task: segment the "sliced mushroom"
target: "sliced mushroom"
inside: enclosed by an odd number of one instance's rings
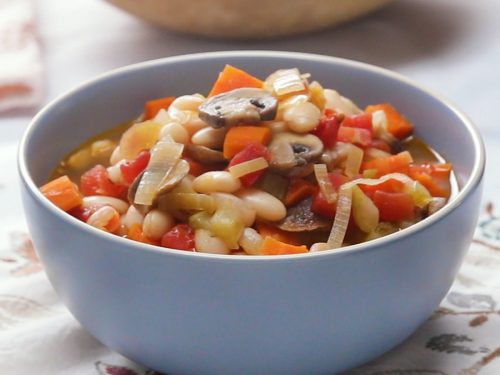
[[[312,198],[307,198],[287,210],[287,215],[277,226],[284,231],[293,232],[309,232],[317,230],[322,230],[327,231],[331,228],[332,224],[331,220],[329,220],[316,214],[311,211],[311,206]]]
[[[288,173],[297,167],[302,167],[320,157],[323,151],[323,143],[319,138],[311,134],[303,135],[288,133],[280,133],[275,135],[269,146],[269,150],[271,155],[270,167],[275,170],[281,173]]]
[[[199,117],[208,124],[214,128],[228,127],[234,125],[242,123],[249,124],[255,124],[263,121],[274,120],[277,112],[278,102],[276,98],[269,92],[263,89],[249,88],[240,88],[211,97],[203,104],[199,108]]]
[[[190,157],[199,162],[206,164],[212,164],[221,163],[226,161],[224,157],[222,152],[218,150],[214,150],[205,146],[190,144],[186,147]]]

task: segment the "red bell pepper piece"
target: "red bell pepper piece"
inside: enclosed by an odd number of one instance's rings
[[[337,140],[343,142],[356,144],[365,147],[369,145],[372,141],[372,136],[370,131],[366,129],[360,128],[350,127],[342,125],[338,128]]]
[[[270,159],[270,153],[266,147],[261,144],[257,143],[250,143],[233,157],[230,161],[228,167],[231,167],[238,164],[261,157],[264,157],[269,163]],[[252,186],[260,177],[265,170],[259,170],[240,177],[240,180],[243,186],[246,187]]]
[[[146,168],[150,158],[150,151],[144,150],[137,155],[135,159],[128,161],[121,165],[120,164],[120,169],[123,179],[126,183],[131,184],[140,173]]]
[[[339,128],[339,122],[334,112],[330,110],[326,110],[320,121],[318,125],[312,132],[316,136],[321,139],[325,148],[330,148],[334,146],[337,140],[337,135]]]
[[[123,186],[115,184],[109,180],[108,173],[105,167],[99,164],[94,167],[83,174],[80,179],[80,185],[81,191],[85,196],[94,195],[112,196],[113,197],[122,198],[127,188]]]
[[[385,221],[390,221],[413,220],[415,217],[415,206],[412,198],[410,194],[405,192],[393,193],[377,190],[373,195],[373,201],[379,210],[380,220]]]
[[[372,115],[369,113],[363,113],[356,115],[346,116],[342,122],[342,126],[350,127],[368,130],[371,135],[373,130],[372,125]]]
[[[311,205],[311,210],[316,214],[331,218],[335,217],[336,207],[336,202],[328,202],[326,198],[319,189],[314,196]],[[339,192],[338,191],[341,185],[345,183],[349,180],[346,176],[336,172],[327,174],[335,191]]]
[[[178,224],[164,234],[161,240],[161,246],[174,249],[180,250],[193,251],[195,246],[194,239],[194,230],[189,225],[185,224]]]

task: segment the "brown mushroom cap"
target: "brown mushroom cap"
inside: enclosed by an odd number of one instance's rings
[[[282,173],[288,173],[294,168],[304,166],[320,157],[324,148],[322,141],[314,135],[310,134],[300,135],[302,134],[288,133],[278,133],[273,138],[273,139],[269,145],[269,149],[271,156],[270,164],[271,168]]]
[[[273,120],[277,114],[278,103],[277,99],[269,92],[263,89],[249,88],[240,88],[214,96],[205,101],[198,109],[200,118],[214,128],[228,127],[234,125],[242,123],[249,124],[256,124],[262,121]]]
[[[223,155],[222,151],[212,149],[205,146],[190,144],[186,146],[186,148],[188,153],[190,157],[199,162],[206,164],[214,164],[226,162],[226,160]]]
[[[317,215],[311,211],[312,198],[307,198],[287,210],[287,215],[277,226],[284,231],[293,232],[309,232],[317,230],[322,230],[326,231],[330,229],[332,225],[331,220]]]

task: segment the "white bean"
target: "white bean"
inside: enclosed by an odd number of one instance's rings
[[[94,195],[96,196],[87,196],[82,199],[82,207],[87,208],[92,208],[106,206],[110,206],[114,208],[119,214],[123,214],[128,210],[129,204],[123,200],[114,197],[106,196],[100,196]]]
[[[164,109],[160,109],[160,110],[156,115],[152,121],[161,125],[164,125],[172,121],[171,117],[169,116],[168,111]]]
[[[334,109],[336,112],[345,114],[346,115],[353,115],[358,114],[362,112],[360,108],[349,99],[340,95],[337,91],[330,89],[325,89],[323,92],[326,101],[325,108]]]
[[[116,143],[108,139],[104,139],[102,140],[98,140],[93,142],[90,146],[90,152],[92,157],[95,158],[109,158],[114,150],[115,146],[116,148]]]
[[[127,160],[123,159],[117,163],[107,168],[108,176],[109,180],[115,184],[122,185],[127,185],[124,180],[123,177],[120,166],[126,162],[126,161]]]
[[[303,102],[296,105],[286,109],[283,114],[283,118],[287,123],[288,128],[295,132],[300,133],[307,133],[313,130],[318,124],[321,116],[321,112],[318,107],[313,104],[309,102]]]
[[[214,198],[217,209],[226,204],[230,204],[236,210],[238,210],[243,221],[244,225],[249,227],[253,225],[256,215],[255,210],[251,207],[244,201],[236,196],[232,194],[224,193],[211,193],[210,195]]]
[[[144,215],[135,208],[135,206],[131,205],[128,209],[125,215],[122,216],[121,220],[121,224],[125,225],[129,230],[133,225],[137,224],[141,226],[142,226],[144,219]]]
[[[255,229],[247,227],[244,230],[239,240],[239,244],[245,251],[247,253],[251,255],[259,255],[263,240],[262,237]]]
[[[208,126],[204,121],[199,118],[197,112],[189,112],[189,116],[188,117],[183,124],[183,125],[191,136],[198,131]]]
[[[285,121],[274,121],[266,123],[266,125],[271,131],[273,135],[279,133],[285,132],[289,130],[287,126]]]
[[[192,135],[191,142],[194,144],[207,147],[209,148],[216,149],[222,148],[227,130],[226,128],[221,128],[217,129],[210,127],[206,127],[199,130]]]
[[[189,134],[185,127],[179,123],[174,121],[175,122],[170,122],[164,125],[160,131],[159,137],[161,141],[169,135],[175,142],[180,143],[185,145],[189,143]]]
[[[241,183],[239,179],[232,176],[230,172],[224,171],[212,171],[201,174],[193,180],[193,188],[196,192],[203,193],[221,192],[232,193],[240,189],[241,187]]]
[[[204,103],[205,99],[202,95],[198,94],[193,95],[185,95],[178,97],[172,102],[171,106],[183,111],[197,111],[200,105]]]
[[[103,206],[94,212],[87,220],[87,224],[99,229],[110,232],[114,232],[118,229],[120,225],[119,216],[117,210],[110,206]]]
[[[315,243],[311,246],[309,251],[312,252],[318,252],[326,250],[331,249],[331,246],[326,243],[322,242],[317,242],[319,243]]]
[[[181,110],[178,108],[171,105],[168,109],[168,116],[169,116],[171,120],[169,121],[176,121],[180,123],[181,124],[185,124],[189,119],[191,115],[192,111],[185,111]]]
[[[286,216],[286,208],[281,201],[272,195],[264,191],[254,188],[246,188],[238,191],[236,195],[242,199],[254,209],[258,218],[271,221],[278,221],[282,219]]]
[[[110,157],[110,164],[113,165],[123,160],[123,157],[121,153],[120,148],[118,145],[113,151]]]
[[[229,254],[230,251],[224,241],[217,237],[211,235],[210,231],[203,229],[197,229],[195,232],[195,247],[196,251],[204,253],[221,254]]]
[[[148,238],[155,240],[159,240],[166,232],[174,226],[175,222],[174,218],[169,214],[161,211],[157,209],[154,209],[148,212],[144,218],[143,225],[142,227],[144,235]]]

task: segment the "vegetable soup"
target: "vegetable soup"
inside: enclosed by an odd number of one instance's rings
[[[56,168],[48,183],[40,188],[43,194],[58,207],[91,226],[136,241],[184,251],[241,255],[278,255],[321,251],[371,240],[396,232],[424,219],[444,206],[456,188],[451,166],[412,133],[414,125],[389,103],[375,103],[361,110],[354,102],[295,69],[281,69],[262,80],[227,64],[216,79],[207,96],[197,94],[152,99],[146,102],[138,119],[115,127],[89,140],[68,155]]]

